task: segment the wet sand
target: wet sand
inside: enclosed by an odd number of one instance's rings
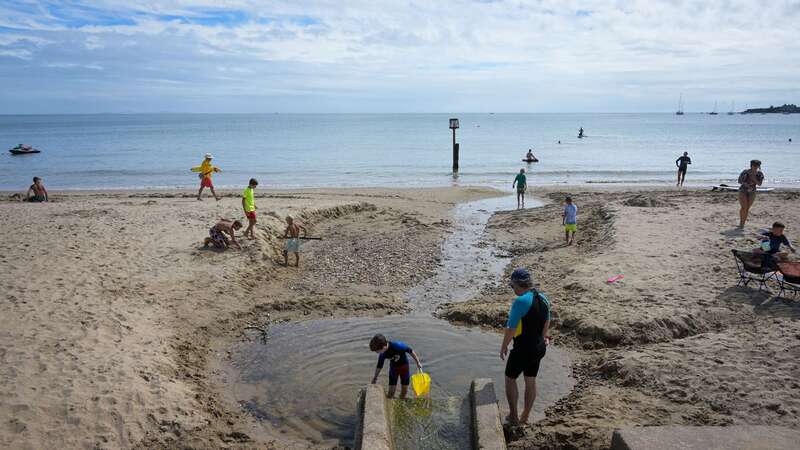
[[[0,201],[0,223],[6,234],[0,248],[2,300],[0,312],[0,447],[13,448],[253,448],[285,448],[279,436],[264,435],[255,419],[220,394],[218,365],[227,342],[253,338],[246,325],[306,318],[376,316],[407,311],[405,292],[432,274],[439,261],[440,242],[451,227],[450,211],[456,202],[494,195],[483,188],[402,190],[368,189],[261,193],[257,200],[261,225],[257,241],[246,241],[243,251],[216,252],[197,248],[218,216],[240,216],[239,193],[228,193],[222,201],[197,202],[191,192],[89,193],[55,194],[52,204],[33,205],[7,200]],[[759,195],[744,236],[734,232],[738,209],[735,194],[615,187],[572,191],[581,212],[577,245],[564,247],[558,206],[497,214],[490,222],[491,235],[511,257],[507,271],[518,265],[529,265],[556,307],[555,335],[558,342],[578,355],[572,370],[579,382],[573,393],[547,410],[545,418],[531,427],[509,430],[512,448],[605,448],[614,426],[644,424],[765,424],[797,427],[800,421],[800,301],[775,301],[766,294],[735,288],[736,276],[730,249],[754,247],[754,232],[778,219],[786,223],[790,239],[800,216],[800,195],[794,192]],[[474,301],[441,309],[441,316],[486,327],[500,327],[511,299],[506,287],[499,282],[485,287]],[[309,258],[300,270],[280,266],[282,216],[296,214],[325,240],[308,244]],[[606,286],[604,279],[624,272],[624,282]],[[537,189],[545,199],[561,199],[561,192]]]

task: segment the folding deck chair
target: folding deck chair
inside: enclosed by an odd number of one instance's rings
[[[772,279],[777,279],[777,267],[775,259],[772,255],[765,253],[757,253],[732,250],[736,263],[737,269],[739,273],[739,280],[736,285],[746,287],[752,281],[757,281],[759,284],[759,290],[766,287],[766,283]]]
[[[800,290],[800,262],[778,262],[777,264],[780,275],[776,277],[780,287],[779,297],[784,297],[784,293],[788,290],[791,291],[794,298]]]

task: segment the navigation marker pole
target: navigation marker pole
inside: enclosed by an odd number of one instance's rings
[[[453,172],[457,173],[459,169],[459,145],[456,141],[456,131],[459,127],[459,120],[456,118],[450,118],[449,121],[449,127],[452,131],[453,137]]]

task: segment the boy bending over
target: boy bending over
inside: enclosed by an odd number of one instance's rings
[[[205,238],[204,243],[204,248],[208,247],[209,244],[213,244],[215,248],[221,249],[225,249],[231,245],[233,245],[240,249],[242,248],[236,240],[235,235],[235,230],[239,230],[243,226],[241,222],[237,220],[233,221],[226,219],[220,219],[219,222],[209,229],[209,237]]]
[[[393,398],[395,392],[398,379],[399,377],[402,384],[400,398],[404,399],[407,394],[408,386],[410,382],[410,375],[407,354],[411,355],[420,371],[422,366],[416,353],[405,343],[398,341],[389,341],[381,334],[376,334],[371,340],[369,345],[371,351],[379,353],[378,363],[371,384],[375,384],[386,359],[390,360],[388,398]]]

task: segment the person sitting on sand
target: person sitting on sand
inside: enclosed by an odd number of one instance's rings
[[[240,249],[242,248],[236,240],[235,235],[235,230],[240,230],[243,226],[239,220],[220,219],[214,226],[209,229],[209,237],[205,238],[204,243],[204,248],[207,248],[209,244],[213,244],[215,248],[221,249],[225,249],[230,246],[233,245]]]
[[[287,227],[284,236],[287,239],[284,253],[285,264],[288,268],[288,257],[290,252],[294,253],[296,262],[295,266],[299,268],[300,250],[300,231],[302,230],[304,238],[308,232],[305,227],[295,222],[291,216],[286,216]]]
[[[375,384],[384,365],[385,360],[389,359],[390,363],[389,374],[389,389],[387,395],[388,398],[393,398],[396,390],[398,378],[400,378],[401,384],[401,390],[400,399],[404,399],[407,394],[408,387],[410,383],[410,374],[407,354],[410,354],[414,360],[419,370],[422,370],[422,365],[418,356],[411,347],[400,341],[388,341],[383,334],[376,334],[371,340],[369,344],[370,350],[379,354],[377,366],[371,383]]]
[[[26,194],[26,201],[31,202],[48,202],[49,200],[47,191],[42,182],[42,178],[38,177],[33,177],[33,184],[29,188]]]
[[[541,360],[545,355],[549,341],[550,303],[546,296],[534,289],[531,275],[525,268],[517,268],[511,275],[510,285],[517,296],[511,307],[500,352],[501,359],[508,357],[505,370],[505,389],[510,411],[508,419],[511,424],[526,423],[531,413],[536,396],[536,380]],[[521,416],[517,414],[518,390],[516,381],[520,374],[524,374],[525,385],[524,406]],[[508,345],[513,341],[513,348],[509,354]]]
[[[757,160],[751,160],[750,164],[750,168],[742,171],[738,179],[740,186],[739,190],[740,214],[740,221],[739,228],[744,228],[750,210],[756,198],[757,187],[763,184],[764,175],[761,171],[761,161]]]
[[[571,197],[567,196],[565,200],[565,205],[562,214],[562,225],[564,226],[565,234],[565,242],[569,245],[573,245],[575,234],[577,230],[577,215],[578,211],[577,207],[573,202]]]
[[[248,227],[243,234],[251,239],[255,239],[254,228],[257,222],[256,215],[256,211],[254,191],[258,184],[258,182],[255,178],[251,178],[247,187],[243,190],[242,197],[242,205],[244,213],[248,220]]]
[[[788,259],[788,252],[781,252],[781,245],[785,245],[793,253],[797,252],[784,233],[785,225],[780,222],[775,222],[772,226],[771,230],[760,233],[759,237],[762,241],[762,247],[753,250],[753,253],[767,253],[780,260],[784,260]]]
[[[220,199],[215,192],[212,180],[212,173],[219,172],[219,168],[212,166],[212,161],[213,157],[210,153],[206,153],[203,161],[199,167],[199,175],[201,182],[197,197],[197,200],[202,200],[201,195],[205,187],[208,187],[217,201],[221,200]]]
[[[692,164],[691,159],[688,155],[688,152],[684,152],[682,156],[677,159],[675,163],[678,169],[677,180],[677,186],[683,186],[687,170],[689,164]]]
[[[512,188],[516,187],[517,197],[517,209],[524,208],[524,198],[527,185],[525,171],[525,169],[520,169],[519,174],[515,178],[512,184]]]

